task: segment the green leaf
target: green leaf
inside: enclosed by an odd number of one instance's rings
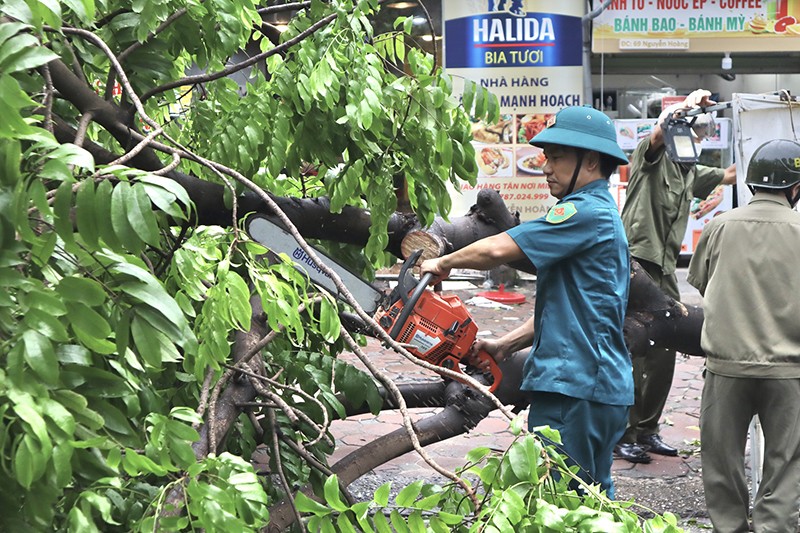
[[[99,429],[103,423],[103,419],[95,412],[87,407],[88,403],[85,397],[70,390],[57,390],[52,392],[53,399],[60,403],[72,413],[78,423],[85,425],[90,429]],[[73,442],[73,446],[78,447],[78,444]]]
[[[499,119],[499,103],[497,97],[493,94],[487,91],[487,118],[486,116],[487,123],[496,123]]]
[[[413,506],[416,509],[424,510],[429,511],[435,508],[441,501],[444,497],[444,494],[440,492],[435,492],[416,501]]]
[[[451,525],[456,525],[462,523],[464,519],[463,515],[448,513],[449,512],[440,511],[437,515],[438,518],[446,524]]]
[[[25,108],[32,107],[36,104],[19,86],[15,79],[10,75],[4,73],[0,75],[0,95],[4,95],[0,100],[0,114],[3,118],[0,122],[0,138],[13,138],[19,135],[29,132],[30,128],[21,115],[20,110]]]
[[[94,171],[94,158],[87,150],[70,143],[66,143],[60,145],[47,156],[52,159],[57,159],[67,165],[72,165],[80,167],[92,172]]]
[[[95,201],[94,205],[95,211],[95,224],[98,229],[99,236],[108,247],[114,250],[120,250],[121,246],[120,241],[115,232],[112,224],[110,224],[112,208],[112,197],[114,188],[109,180],[103,180],[97,186],[95,193]]]
[[[342,512],[348,509],[348,506],[341,501],[339,489],[338,478],[335,474],[327,478],[324,485],[324,493],[326,502],[333,510]]]
[[[401,33],[397,33],[394,38],[395,42],[394,45],[396,54],[399,61],[404,61],[405,57],[405,36]]]
[[[25,302],[29,307],[41,310],[54,316],[61,316],[66,315],[67,311],[62,300],[54,295],[56,294],[52,291],[36,290],[28,293],[25,297]]]
[[[135,434],[128,418],[121,410],[109,401],[98,399],[94,399],[92,406],[99,415],[103,418],[104,424],[104,428],[117,434],[130,437]]]
[[[410,529],[405,521],[398,511],[394,510],[390,513],[390,518],[392,526],[397,533],[411,533]]]
[[[61,279],[56,287],[56,291],[66,300],[72,302],[79,302],[94,307],[102,305],[106,300],[106,292],[100,284],[92,279],[72,276]]]
[[[385,507],[388,505],[391,487],[391,483],[387,482],[379,487],[375,492],[373,500],[377,505],[381,507]]]
[[[56,352],[58,360],[63,364],[74,364],[82,366],[89,366],[93,363],[92,360],[91,353],[84,347],[80,345],[67,345],[63,344],[58,346]]]
[[[106,339],[111,333],[111,329],[104,317],[83,303],[77,302],[65,302],[72,328],[86,334],[97,339]]]
[[[440,130],[437,135],[437,148],[442,165],[449,168],[452,164],[453,152],[452,144],[449,136],[447,132],[443,130]]]
[[[388,521],[385,515],[381,513],[377,513],[374,517],[373,521],[377,531],[380,533],[395,533],[390,526]]]
[[[516,533],[515,529],[508,519],[504,514],[496,513],[492,515],[491,524],[495,526],[500,533]]]
[[[25,71],[31,69],[36,68],[59,57],[48,49],[41,46],[36,38],[31,35],[24,34],[20,34],[6,41],[0,48],[0,71],[8,74]]]
[[[160,237],[158,225],[154,214],[152,210],[150,201],[144,187],[137,185],[131,186],[131,197],[126,212],[130,225],[141,239],[148,244],[155,247],[159,245]]]
[[[28,424],[36,438],[42,445],[43,452],[48,453],[52,446],[50,438],[48,434],[45,422],[38,411],[32,398],[26,395],[15,400],[14,407],[14,411],[22,420]]]
[[[55,446],[52,457],[53,465],[56,474],[55,485],[58,488],[63,488],[72,482],[72,474],[73,472],[71,464],[74,448],[66,442],[62,442]]]
[[[475,106],[473,115],[480,120],[486,121],[486,100],[488,95],[488,91],[482,86],[478,86],[476,89],[475,100]]]
[[[75,242],[74,237],[73,224],[71,216],[72,198],[72,183],[69,181],[63,181],[57,190],[53,206],[55,230],[62,239],[67,249],[71,249]]]
[[[501,501],[498,507],[500,511],[504,514],[510,523],[515,524],[519,523],[527,512],[525,501],[515,492],[514,488],[510,488],[502,492]]]
[[[38,14],[42,19],[43,22],[57,29],[61,28],[62,15],[60,3],[56,0],[38,0]]]
[[[352,513],[354,514],[361,530],[367,533],[375,533],[368,521],[368,516],[371,505],[371,501],[362,501],[354,504],[351,508]]]
[[[27,330],[23,335],[25,361],[30,367],[44,382],[52,385],[56,384],[58,380],[59,368],[58,362],[52,344],[49,339],[40,333],[32,330]]]
[[[476,90],[476,83],[468,79],[464,79],[464,91],[462,97],[462,104],[464,109],[466,113],[471,114],[473,107]]]
[[[79,234],[86,245],[92,249],[96,248],[98,244],[99,232],[96,222],[97,218],[95,214],[95,186],[93,180],[87,179],[82,182],[78,189],[76,197],[76,222]]]
[[[407,520],[409,528],[413,533],[426,533],[427,529],[425,523],[422,518],[419,511],[416,511],[410,515]]]
[[[419,494],[420,494],[423,483],[420,479],[408,485],[399,492],[394,503],[400,507],[411,507]]]
[[[466,460],[471,463],[477,463],[481,461],[485,457],[491,453],[491,448],[484,446],[482,447],[477,447],[469,451],[466,456]]]
[[[238,273],[229,270],[220,276],[220,282],[224,284],[225,291],[229,294],[228,304],[232,319],[237,327],[242,330],[247,330],[250,328],[252,313],[252,308],[250,304],[250,291],[245,281]]]
[[[85,491],[81,494],[85,501],[86,501],[99,512],[102,519],[105,523],[113,525],[119,525],[119,522],[114,521],[111,514],[112,510],[111,502],[106,498],[94,492],[89,491]]]
[[[65,437],[72,437],[76,427],[74,418],[68,410],[58,402],[48,398],[40,398],[39,402],[42,408],[45,418],[53,422],[49,425],[51,434],[56,435],[62,432]]]
[[[78,506],[75,506],[70,509],[68,516],[69,531],[93,532],[98,530],[95,525]]]
[[[356,529],[354,527],[347,514],[340,514],[337,518],[336,522],[339,532],[346,533],[356,533]]]
[[[0,184],[12,186],[16,184],[20,179],[21,145],[18,140],[0,140]],[[0,25],[0,31],[7,25]]]
[[[531,477],[536,475],[535,465],[532,469],[531,460],[535,460],[535,457],[529,457],[527,447],[521,442],[515,442],[510,448],[507,455],[511,468],[518,480],[523,481],[536,481]],[[533,438],[530,434],[528,437]]]
[[[31,329],[56,342],[66,342],[70,339],[66,329],[56,316],[36,308],[31,308],[25,314],[23,320],[24,324]]]
[[[192,205],[187,193],[180,185],[173,181],[159,176],[152,176],[147,175],[137,177],[137,182],[143,186],[151,202],[163,211],[172,217],[181,220],[187,220],[187,214],[191,211]],[[182,203],[184,207],[183,209],[179,206],[178,202]]]
[[[30,435],[25,435],[20,442],[14,455],[13,469],[16,480],[24,489],[29,489],[34,481],[36,481],[43,474],[43,467],[38,447]]]
[[[177,303],[156,281],[149,282],[130,282],[122,283],[119,287],[120,290],[156,310],[177,327],[182,329],[187,326],[186,319]]]
[[[406,34],[411,35],[413,26],[413,17],[406,17],[404,21],[403,22],[403,29]]]
[[[64,3],[73,11],[78,15],[82,22],[89,24],[94,20],[95,14],[95,5],[93,0],[63,0]]]
[[[129,221],[128,214],[128,210],[135,202],[134,195],[131,190],[131,186],[126,182],[120,182],[113,189],[111,197],[111,225],[117,238],[124,247],[132,252],[137,254],[141,252],[143,243]]]
[[[136,315],[131,322],[131,334],[139,355],[149,366],[156,369],[161,368],[162,362],[162,341],[159,335],[161,334],[148,323]]]
[[[27,29],[27,25],[17,22],[6,22],[1,24],[0,25],[0,47],[2,47],[10,38],[19,33]]]
[[[157,476],[163,476],[167,474],[167,470],[146,456],[141,455],[130,449],[126,449],[126,452],[123,458],[123,468],[129,475],[134,476],[149,473],[154,474]]]
[[[295,505],[298,511],[302,513],[310,513],[319,516],[327,516],[333,511],[317,501],[310,498],[302,492],[298,492],[295,497]]]
[[[511,433],[515,436],[520,435],[525,427],[526,424],[525,415],[518,415],[511,421],[510,428]]]

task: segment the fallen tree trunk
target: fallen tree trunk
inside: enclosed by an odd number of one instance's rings
[[[705,356],[700,344],[700,337],[703,321],[703,309],[696,306],[687,306],[666,295],[636,261],[632,260],[630,294],[625,321],[624,331],[627,345],[632,357],[642,357],[650,346],[662,346],[690,355]]]

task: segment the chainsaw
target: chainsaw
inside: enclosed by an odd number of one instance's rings
[[[378,324],[395,340],[403,345],[414,356],[431,364],[463,374],[460,364],[465,364],[478,332],[478,327],[460,298],[455,295],[443,295],[427,289],[433,277],[431,273],[424,275],[418,282],[409,270],[416,264],[423,250],[413,253],[405,261],[400,271],[397,286],[388,294],[367,282],[315,247],[315,253],[325,258],[327,266],[337,274],[365,312],[373,316]],[[311,282],[338,298],[343,299],[332,280],[305,252],[288,232],[267,218],[256,215],[248,221],[248,231],[251,237],[268,248],[274,253],[284,253],[292,259],[296,268],[305,274]],[[502,374],[493,357],[487,351],[481,351],[475,356],[479,360],[487,363],[492,379],[489,391],[494,392],[500,385]]]
[[[429,363],[463,374],[459,365],[467,359],[478,332],[478,327],[460,298],[455,295],[442,295],[427,289],[433,277],[432,273],[425,274],[418,282],[408,271],[418,260],[423,250],[419,250],[408,256],[401,269],[397,285],[390,294],[387,305],[379,310],[374,318],[391,338],[402,344],[415,356]],[[489,391],[494,392],[500,384],[503,375],[494,359],[488,352],[481,350],[476,354],[476,358],[487,363],[493,380]]]

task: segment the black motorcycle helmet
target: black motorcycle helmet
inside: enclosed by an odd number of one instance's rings
[[[766,142],[757,148],[750,161],[745,182],[751,186],[769,189],[782,189],[790,187],[800,182],[800,143],[789,140],[778,139]]]
[[[792,207],[797,203],[798,197],[791,198],[789,189],[800,182],[800,143],[790,140],[779,139],[766,142],[757,148],[750,159],[745,182],[751,189],[763,189],[777,192],[783,189]]]

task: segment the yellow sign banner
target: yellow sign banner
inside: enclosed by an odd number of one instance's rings
[[[676,50],[691,52],[729,52],[800,51],[800,0],[615,0],[593,21],[593,53],[609,53]],[[603,0],[593,0],[596,9]]]

